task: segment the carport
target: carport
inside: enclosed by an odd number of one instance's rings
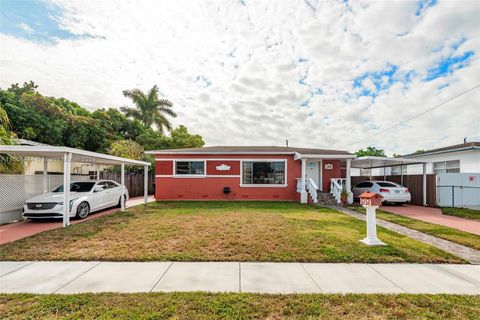
[[[367,156],[355,158],[351,162],[351,167],[361,169],[370,169],[392,167],[396,166],[400,166],[401,179],[401,183],[403,186],[403,171],[401,168],[404,166],[413,165],[417,165],[422,164],[423,170],[423,205],[427,207],[427,189],[426,166],[426,162],[417,160],[398,157],[384,157]],[[384,181],[386,177],[384,169]]]
[[[48,159],[55,159],[63,161],[63,186],[70,186],[71,176],[71,161],[78,162],[89,163],[97,165],[120,165],[121,169],[121,210],[125,210],[124,196],[125,174],[125,165],[140,166],[144,166],[144,203],[146,206],[148,199],[148,168],[151,163],[135,160],[78,149],[65,147],[51,146],[40,146],[0,145],[0,154],[5,154],[26,157],[44,158],[44,166],[43,175],[47,176],[47,163]],[[70,192],[70,188],[64,188],[63,207],[63,227],[70,225],[70,218],[68,213]],[[43,192],[47,191],[45,186]],[[99,176],[97,169],[97,177]]]

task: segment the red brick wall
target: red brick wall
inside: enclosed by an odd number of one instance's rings
[[[323,191],[325,192],[329,192],[330,190],[330,179],[333,178],[340,178],[342,173],[341,172],[341,164],[340,160],[323,160],[322,163],[322,183]],[[325,169],[325,164],[332,164],[333,168],[329,170]]]
[[[157,155],[155,196],[157,200],[274,200],[299,201],[300,195],[296,191],[296,178],[301,176],[301,162],[293,160],[293,155]],[[287,187],[240,187],[240,159],[263,159],[268,160],[287,159]],[[207,177],[175,177],[171,176],[173,172],[173,159],[184,159],[207,160]],[[216,170],[216,166],[225,164],[231,167],[229,171],[222,171]],[[230,187],[231,191],[229,194],[223,194],[223,187]],[[228,177],[209,177],[212,176],[225,175]],[[160,177],[157,175],[169,175],[169,177]],[[235,174],[236,177],[229,177]]]

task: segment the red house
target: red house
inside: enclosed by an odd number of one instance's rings
[[[156,163],[155,194],[156,200],[281,200],[286,201],[317,202],[319,192],[331,192],[339,202],[341,189],[350,190],[350,161],[356,156],[345,151],[288,147],[258,147],[219,146],[211,147],[184,149],[171,149],[146,152],[155,155]]]

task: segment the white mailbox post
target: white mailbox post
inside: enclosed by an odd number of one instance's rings
[[[378,194],[369,192],[365,192],[360,195],[360,204],[366,209],[366,213],[367,219],[366,218],[367,226],[367,237],[360,241],[366,244],[372,246],[387,245],[381,241],[377,238],[376,223],[376,210],[381,204],[382,196]]]

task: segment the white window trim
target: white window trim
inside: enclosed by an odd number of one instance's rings
[[[173,162],[173,173],[172,173],[174,178],[206,178],[207,176],[207,169],[206,160],[204,159],[200,160],[192,159],[174,159]],[[177,162],[203,162],[204,166],[204,173],[202,174],[177,174],[176,171]]]
[[[287,184],[288,178],[288,159],[242,159],[240,163],[240,187],[256,187],[265,188],[278,187],[283,188],[288,187],[288,182]],[[246,162],[284,162],[285,174],[284,181],[286,182],[283,184],[244,184],[243,181],[243,163]]]

